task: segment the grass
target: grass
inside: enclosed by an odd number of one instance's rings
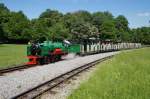
[[[97,69],[93,74],[88,81],[82,83],[78,89],[74,90],[72,94],[67,98],[70,99],[150,99],[150,48],[143,48],[145,49],[140,49],[132,51],[124,52],[123,52],[120,54],[119,54],[112,59],[104,62],[103,63],[98,65]]]
[[[26,45],[22,45],[8,44],[1,44],[0,47],[0,69],[2,69],[14,66],[20,64],[25,63],[27,61],[26,56]]]

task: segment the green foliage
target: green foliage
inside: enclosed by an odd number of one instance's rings
[[[81,10],[71,13],[62,14],[62,13],[56,10],[47,9],[42,13],[40,14],[39,18],[34,19],[30,20],[26,17],[22,11],[16,12],[9,11],[9,10],[5,5],[0,3],[0,42],[5,40],[10,42],[14,41],[14,40],[18,42],[23,41],[24,43],[29,41],[30,40],[38,40],[40,41],[48,39],[56,40],[69,39],[74,39],[79,40],[86,39],[92,37],[101,38],[99,39],[104,40],[109,39],[113,41],[132,42],[140,42],[145,44],[149,44],[150,42],[149,38],[150,34],[149,30],[150,29],[145,27],[132,30],[131,31],[128,25],[128,20],[122,15],[117,16],[119,17],[114,18],[114,16],[109,12],[108,11],[104,12],[99,12],[91,13],[87,11]]]
[[[115,23],[116,21],[116,27],[118,30],[122,30],[127,31],[128,29],[128,21],[123,15],[119,15],[116,19]]]
[[[114,22],[115,21],[112,14],[109,12],[95,12],[97,13],[93,13],[93,17],[92,22],[95,27],[97,27],[99,34],[99,36],[101,40],[112,39],[112,40],[115,39],[115,34],[116,30]]]
[[[62,21],[63,14],[57,11],[58,10],[52,10],[48,9],[42,13],[39,17],[40,21],[41,19],[44,20],[46,23],[47,27],[50,27],[59,22],[63,22]]]
[[[29,24],[29,21],[25,15],[20,11],[20,12],[15,13],[17,12],[12,12],[10,13],[10,17],[8,18],[8,22],[5,23],[3,28],[5,33],[7,33],[4,35],[7,35],[8,39],[22,39],[22,34],[23,30],[29,27],[28,22]]]
[[[88,23],[80,22],[75,24],[72,26],[72,31],[70,31],[74,34],[72,35],[80,39],[83,39],[81,38],[85,39],[90,37],[95,34],[96,34],[97,30],[97,28]]]
[[[144,49],[140,49],[128,52],[124,52],[120,54],[119,54],[110,60],[104,62],[97,66],[97,69],[86,82],[83,82],[78,89],[74,90],[74,92],[67,98],[70,99],[149,99],[150,92],[150,88],[149,84],[150,80],[150,63],[149,58],[150,60],[150,54],[149,52],[150,48],[146,48]]]
[[[132,29],[132,36],[133,34],[132,38],[132,42],[140,42],[146,44],[150,44],[150,27],[140,27],[142,28]]]
[[[129,35],[130,31],[129,33],[128,21],[123,15],[119,15],[115,20],[115,26],[117,31],[116,32],[116,39],[120,41],[129,41],[130,39],[130,35],[129,37],[130,33]]]
[[[32,27],[31,25],[31,30],[32,36],[30,37],[34,40],[39,40],[41,38],[46,38],[48,35],[47,30],[48,32],[48,28],[45,20],[41,19],[34,19],[36,20],[32,20],[31,23]]]
[[[81,10],[78,11],[73,13],[71,13],[79,19],[84,21],[85,22],[89,22],[89,24],[92,18],[91,14],[87,11]]]
[[[64,17],[65,24],[68,29],[69,27],[69,30],[72,36],[72,39],[83,39],[88,38],[92,36],[95,36],[97,32],[97,28],[90,23],[90,22],[92,18],[91,14],[90,13],[86,11],[81,10],[73,13],[67,13]]]
[[[64,23],[56,23],[56,24],[49,28],[48,33],[49,33],[48,38],[52,40],[61,40],[69,38],[70,35],[67,28],[62,24]]]
[[[8,22],[9,12],[8,8],[3,5],[5,4],[0,4],[0,40],[4,40],[6,37],[5,32],[4,34],[4,29],[3,28],[5,23]]]
[[[103,40],[110,39],[114,39],[115,33],[115,27],[114,23],[109,21],[107,21],[103,22],[103,23],[100,27],[100,38]]]

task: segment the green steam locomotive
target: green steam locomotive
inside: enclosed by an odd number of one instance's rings
[[[45,41],[42,43],[33,43],[28,45],[27,48],[27,56],[29,60],[28,64],[27,62],[28,65],[43,64],[49,63],[61,60],[61,58],[63,55],[67,55],[69,53],[79,53],[80,51],[80,45],[78,44],[72,44],[68,41],[65,40],[64,42],[59,42]]]

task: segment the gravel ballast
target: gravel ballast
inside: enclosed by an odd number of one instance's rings
[[[93,67],[85,71],[70,79],[61,84],[57,87],[53,88],[53,89],[46,92],[39,97],[35,98],[38,99],[67,99],[68,96],[76,89],[81,85],[79,84],[81,84],[87,81],[91,76],[97,68],[96,67],[96,66]]]
[[[22,71],[18,71],[6,74],[2,76],[0,76],[0,99],[6,99],[11,98],[15,96],[36,86],[47,81],[56,77],[64,73],[81,66],[96,60],[106,57],[114,55],[118,53],[119,52],[110,52],[108,53],[104,53],[92,55],[87,56],[83,57],[77,57],[75,58],[62,61],[51,64],[46,65],[42,66],[37,66],[32,68],[26,69]]]

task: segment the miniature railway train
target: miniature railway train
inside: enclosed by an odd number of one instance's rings
[[[45,41],[42,43],[33,43],[28,45],[27,48],[27,58],[30,60],[26,63],[29,65],[45,64],[55,62],[61,60],[61,58],[63,55],[67,55],[69,53],[74,53],[79,55],[83,55],[99,53],[113,51],[128,49],[139,48],[141,47],[141,44],[139,43],[114,43],[107,41],[103,42],[99,41],[93,42],[92,41],[85,44],[86,43],[75,44],[65,40],[66,41],[60,42]]]

